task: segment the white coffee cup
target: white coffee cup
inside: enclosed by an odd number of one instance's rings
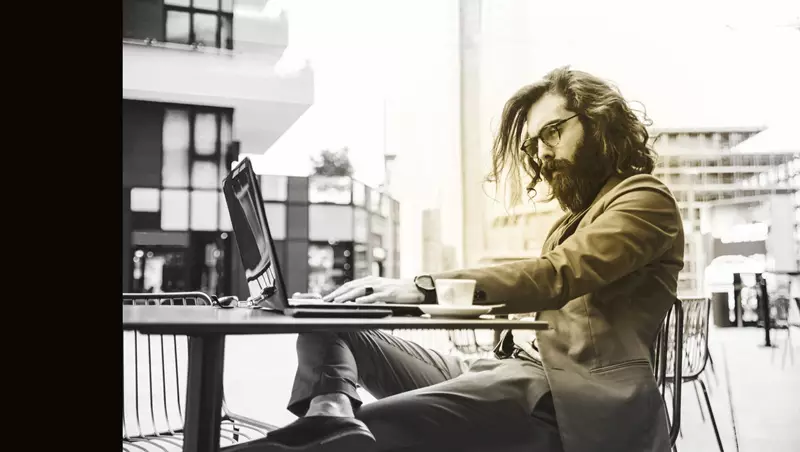
[[[476,280],[470,279],[436,279],[435,284],[435,288],[438,304],[446,306],[470,306],[473,304],[474,292],[476,284]]]

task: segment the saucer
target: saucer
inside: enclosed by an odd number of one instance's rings
[[[480,305],[460,306],[452,306],[428,304],[419,305],[419,309],[424,313],[429,315],[432,317],[450,317],[467,318],[478,317],[482,315],[487,314],[494,308],[503,305],[488,305],[484,306]]]

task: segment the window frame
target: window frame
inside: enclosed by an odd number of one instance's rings
[[[180,12],[189,14],[189,42],[184,44],[192,46],[205,45],[197,42],[195,34],[194,19],[196,13],[214,15],[216,18],[216,23],[215,44],[213,48],[224,50],[233,50],[234,20],[234,16],[233,11],[224,11],[222,7],[225,0],[217,0],[217,9],[213,10],[204,8],[195,8],[195,0],[189,0],[189,6],[184,6],[174,5],[163,2],[163,19],[162,30],[165,42],[172,42],[167,39],[167,18],[169,12]],[[222,23],[226,18],[230,24],[230,36],[223,44],[222,39]]]
[[[222,215],[227,215],[227,210],[221,201],[222,195],[222,181],[219,177],[215,188],[201,187],[195,187],[192,179],[194,163],[199,161],[206,162],[214,162],[217,166],[217,174],[220,174],[220,166],[224,164],[223,158],[228,151],[224,146],[222,133],[223,121],[228,121],[232,130],[235,110],[233,108],[190,104],[172,103],[161,103],[165,111],[169,109],[186,111],[188,118],[188,157],[187,161],[188,183],[186,187],[164,187],[163,182],[157,187],[151,187],[159,190],[159,216],[163,208],[163,190],[179,190],[186,191],[188,195],[188,224],[185,231],[211,232],[208,230],[192,229],[192,195],[193,191],[212,192],[218,194],[217,205],[217,231],[224,231],[220,228]],[[214,153],[206,155],[198,154],[196,147],[196,118],[198,113],[209,113],[215,115],[215,125],[214,130],[215,138]],[[164,150],[162,145],[162,160]],[[174,228],[167,231],[174,231]]]

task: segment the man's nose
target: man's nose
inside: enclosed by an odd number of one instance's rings
[[[551,160],[555,157],[554,152],[551,148],[540,142],[538,147],[539,155],[540,160],[544,162],[544,161]]]

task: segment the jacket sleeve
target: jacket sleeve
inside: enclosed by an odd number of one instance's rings
[[[476,279],[478,289],[486,294],[479,304],[506,303],[505,312],[529,312],[558,309],[570,300],[597,290],[646,265],[670,249],[683,227],[678,208],[673,196],[665,187],[652,183],[622,183],[616,188],[604,211],[588,225],[579,229],[551,251],[536,258],[482,268],[449,271],[432,275],[434,279]]]

